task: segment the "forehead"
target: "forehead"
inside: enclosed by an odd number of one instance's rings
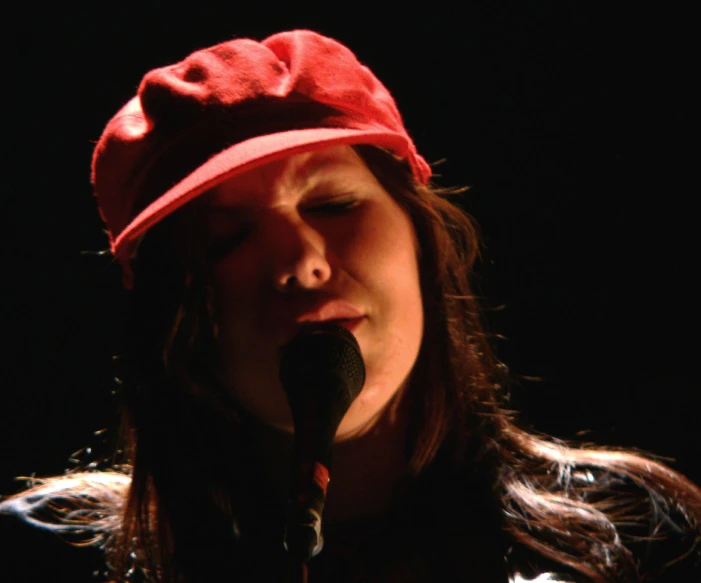
[[[224,181],[203,196],[205,204],[210,208],[225,207],[247,207],[266,203],[275,204],[289,201],[320,188],[329,189],[349,190],[361,183],[375,182],[375,177],[357,153],[349,146],[337,146],[317,151],[298,154],[265,164]]]

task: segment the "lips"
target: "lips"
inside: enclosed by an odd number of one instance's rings
[[[310,310],[297,317],[295,321],[299,324],[310,322],[323,322],[331,320],[345,320],[363,317],[364,313],[359,308],[344,300],[332,300],[330,301],[325,301],[315,306]]]

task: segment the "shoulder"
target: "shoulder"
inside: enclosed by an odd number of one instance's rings
[[[576,565],[584,570],[591,569],[614,582],[661,583],[698,580],[701,575],[701,536],[700,517],[701,499],[698,488],[683,477],[661,464],[647,460],[639,466],[592,464],[582,460],[554,465],[547,474],[517,477],[508,495],[506,511],[508,528],[516,538],[509,561],[515,571],[531,578],[547,570],[560,573],[563,581],[590,581],[578,574],[578,569],[558,568],[558,563]],[[636,462],[644,459],[631,455],[624,459]],[[519,494],[518,487],[526,488],[526,492]]]
[[[701,580],[701,526],[697,512],[685,502],[681,490],[675,493],[651,480],[647,482],[610,472],[600,472],[598,479],[603,493],[598,494],[610,505],[610,514],[622,544],[631,555],[640,575],[641,581],[659,583]],[[695,500],[696,509],[701,506],[701,500]]]
[[[0,504],[0,562],[2,566],[0,579],[17,583],[44,583],[48,581],[69,580],[75,583],[96,583],[105,579],[99,577],[104,568],[104,555],[97,547],[78,547],[70,544],[50,529],[43,527],[15,507]]]
[[[0,579],[21,583],[69,580],[76,583],[105,581],[105,565],[104,546],[118,527],[118,512],[129,482],[127,476],[109,472],[101,473],[94,472],[46,479],[26,491],[0,501],[0,564],[2,568]]]

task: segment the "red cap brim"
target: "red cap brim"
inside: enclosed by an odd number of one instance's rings
[[[266,163],[293,155],[339,145],[368,144],[386,148],[402,157],[407,157],[411,148],[406,136],[386,130],[365,130],[333,128],[314,128],[310,129],[295,130],[260,136],[238,143],[215,155],[140,212],[112,243],[112,252],[126,267],[138,240],[148,229],[173,212],[226,179]]]

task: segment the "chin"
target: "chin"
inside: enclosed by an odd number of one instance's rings
[[[294,433],[294,425],[290,418],[284,420],[269,422],[269,424],[276,430],[285,433],[293,435]]]
[[[334,443],[338,443],[363,436],[369,432],[376,424],[378,420],[382,415],[382,409],[370,417],[354,415],[344,417],[337,431],[334,439]]]

